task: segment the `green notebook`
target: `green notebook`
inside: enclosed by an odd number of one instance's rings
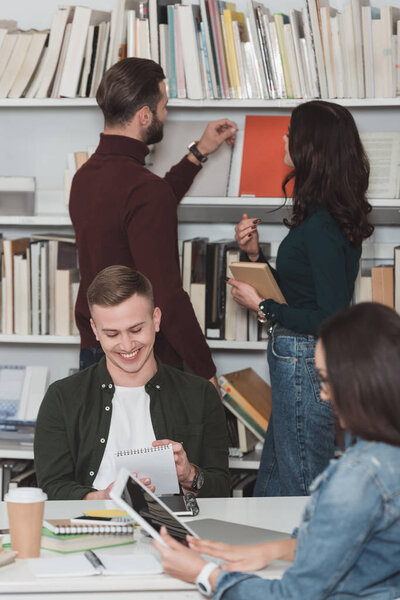
[[[41,548],[61,553],[80,552],[87,550],[132,544],[134,543],[133,534],[69,534],[65,535],[55,534],[43,526],[41,544]]]

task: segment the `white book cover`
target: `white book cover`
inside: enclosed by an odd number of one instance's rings
[[[246,82],[248,93],[248,98],[262,98],[262,91],[261,82],[258,77],[256,66],[256,60],[253,52],[253,48],[250,42],[243,43],[244,57],[246,67],[245,71],[246,77]]]
[[[59,60],[57,66],[56,72],[53,83],[51,87],[51,98],[59,98],[59,89],[67,52],[71,34],[72,27],[72,23],[67,23],[64,36]]]
[[[102,22],[110,19],[110,13],[103,11],[96,11],[89,8],[78,6],[75,10],[72,23],[71,33],[62,74],[61,78],[59,94],[62,97],[68,97],[72,98],[76,97],[82,66],[88,29],[90,24],[98,25]]]
[[[136,42],[135,38],[136,26],[136,10],[128,10],[126,15],[127,33],[127,52],[126,56],[129,58],[135,57],[135,48]]]
[[[67,22],[71,22],[73,14],[74,8],[69,6],[59,6],[52,22],[47,54],[43,64],[43,73],[39,82],[35,97],[40,98],[45,98],[49,96],[51,84],[55,76],[57,65],[60,55]]]
[[[400,153],[400,131],[392,132],[361,132],[360,135],[362,142],[370,162],[370,173],[368,193],[369,198],[383,198],[390,199],[399,197],[399,175]]]
[[[262,89],[262,97],[268,100],[269,96],[268,87],[265,73],[264,71],[261,53],[262,51],[260,47],[257,32],[257,25],[255,15],[255,8],[257,7],[258,3],[253,0],[246,0],[247,14],[247,20],[249,40],[253,47],[253,50],[256,62],[256,67],[260,77]],[[262,4],[262,8],[264,8]]]
[[[311,77],[310,72],[310,68],[309,57],[307,51],[307,47],[305,38],[300,38],[299,43],[300,50],[302,58],[304,69],[305,82],[306,90],[306,98],[313,98],[313,91]]]
[[[346,59],[347,71],[347,90],[350,98],[358,98],[358,86],[357,71],[355,47],[355,43],[353,31],[353,15],[351,5],[346,5],[343,10],[343,18],[342,16],[344,33],[343,40],[343,48]]]
[[[384,66],[383,43],[383,39],[382,22],[380,18],[378,19],[372,19],[371,26],[372,35],[373,57],[374,81],[374,98],[384,98]]]
[[[30,275],[31,279],[31,325],[32,335],[40,335],[40,292],[40,242],[30,243],[30,265],[31,271]]]
[[[358,88],[358,98],[365,98],[364,64],[364,52],[363,47],[362,24],[362,18],[361,13],[363,0],[351,0],[351,4],[353,20],[353,30],[355,50],[356,67]]]
[[[384,84],[383,97],[392,97],[395,95],[396,85],[394,78],[393,62],[395,57],[392,54],[392,37],[397,29],[397,20],[400,19],[400,9],[392,6],[381,6],[380,10],[381,13],[383,44],[383,82]]]
[[[294,98],[303,98],[305,95],[305,91],[302,87],[300,81],[293,39],[292,29],[290,24],[284,24],[284,33],[286,50],[289,69],[293,88],[293,92]]]
[[[246,80],[243,61],[242,56],[242,44],[240,35],[239,22],[233,19],[232,24],[232,28],[234,43],[235,48],[234,48],[237,60],[238,70],[239,74],[240,90],[240,98],[245,99],[249,96],[247,96]]]
[[[42,32],[34,32],[32,35],[31,41],[28,47],[25,57],[18,74],[8,94],[8,98],[19,98],[24,96],[24,92],[31,80],[40,62],[49,31],[44,31]]]
[[[276,25],[275,21],[270,21],[269,26],[270,35],[271,39],[273,56],[275,67],[277,75],[277,92],[279,97],[285,99],[287,98],[287,92],[283,69],[282,60],[280,52]]]
[[[39,86],[44,74],[47,55],[48,53],[48,48],[46,45],[43,49],[42,55],[37,68],[29,84],[24,93],[24,98],[34,98],[39,88]]]
[[[199,3],[200,7],[201,19],[203,24],[205,41],[206,45],[207,53],[209,60],[209,65],[213,94],[214,98],[221,98],[221,92],[219,86],[217,82],[216,67],[214,61],[211,38],[208,15],[207,16],[206,0],[200,0]]]
[[[310,22],[310,26],[314,48],[318,75],[321,98],[328,98],[328,90],[325,66],[324,52],[322,43],[321,34],[320,5],[319,0],[307,0],[306,4],[309,15]]]
[[[40,297],[41,313],[40,334],[45,335],[49,333],[49,258],[48,241],[40,242]]]
[[[7,64],[0,79],[0,98],[6,98],[13,84],[17,77],[22,66],[29,48],[32,38],[32,34],[30,33],[23,32],[16,34],[17,38],[13,49]]]
[[[329,98],[337,98],[336,79],[335,66],[333,52],[333,44],[331,26],[331,17],[335,16],[336,11],[335,11],[328,6],[320,8],[321,20],[321,30],[324,52],[326,72]]]
[[[148,0],[149,29],[150,39],[150,43],[151,59],[159,64],[159,49],[158,26],[158,19],[157,0]]]
[[[7,34],[3,40],[3,42],[0,48],[0,81],[3,74],[8,63],[12,53],[15,45],[18,38],[18,34]]]
[[[274,57],[274,52],[270,29],[271,16],[268,10],[265,10],[263,16],[262,14],[262,19],[267,50],[267,54],[270,65],[270,68],[272,77],[273,89],[269,91],[271,91],[271,98],[275,99],[279,97],[279,93],[278,88],[279,87],[278,80],[278,75]]]
[[[97,47],[92,79],[89,97],[95,97],[100,83],[102,79],[104,72],[108,40],[109,36],[110,22],[104,22],[99,24],[99,29]]]
[[[344,75],[343,56],[339,30],[339,21],[340,15],[337,15],[330,18],[331,23],[332,43],[334,65],[335,69],[335,75],[337,98],[345,98],[344,85]]]
[[[226,287],[225,321],[225,340],[236,340],[236,335],[238,314],[240,311],[240,306],[234,299],[231,292],[232,288],[227,282]],[[230,270],[230,264],[240,261],[240,249],[229,249],[226,254],[226,276],[231,278],[232,274]]]
[[[295,53],[296,57],[297,69],[300,83],[301,91],[301,97],[306,98],[310,96],[307,90],[305,69],[304,66],[302,54],[300,46],[300,42],[302,30],[302,24],[301,15],[300,11],[294,9],[290,9],[290,24],[292,31],[292,36]]]
[[[28,262],[26,257],[21,254],[16,254],[14,257],[14,333],[18,335],[27,335],[30,333],[29,328],[29,317],[28,317],[30,308],[28,304],[29,297],[28,292]]]
[[[141,58],[145,58],[150,59],[150,47],[149,28],[147,19],[136,19],[137,29],[136,37],[137,41],[137,56]]]
[[[203,89],[200,65],[198,44],[197,37],[197,31],[192,6],[182,5],[178,5],[178,10],[182,48],[187,97],[190,99],[197,100],[203,99],[205,95]]]
[[[81,97],[86,97],[86,92],[88,80],[91,68],[91,61],[93,49],[93,44],[95,25],[90,25],[88,29],[84,58],[83,63],[83,67],[81,77],[79,95]]]
[[[302,18],[304,34],[306,49],[308,60],[308,66],[309,76],[311,84],[311,93],[312,97],[316,98],[320,97],[319,81],[316,63],[315,52],[312,34],[309,13],[305,7],[302,11]]]
[[[175,43],[175,60],[176,72],[177,88],[178,98],[182,99],[187,97],[186,89],[185,72],[183,54],[184,52],[182,44],[182,40],[180,28],[180,21],[178,11],[179,6],[174,4],[174,21]]]
[[[199,56],[200,66],[202,85],[205,95],[206,99],[212,99],[211,80],[209,86],[208,80],[207,71],[203,41],[202,35],[200,31],[198,33],[198,38]]]
[[[363,45],[364,67],[365,97],[368,98],[373,98],[375,94],[374,91],[374,72],[373,55],[372,32],[372,21],[371,6],[362,6],[362,31]]]
[[[290,99],[294,97],[293,85],[286,44],[284,29],[284,19],[285,15],[279,13],[274,14],[274,19],[276,28],[276,32],[278,43],[279,51],[281,58],[285,85],[287,96]]]
[[[111,13],[111,21],[110,36],[109,49],[107,57],[106,67],[107,69],[117,62],[119,49],[121,42],[124,37],[123,29],[125,21],[125,16],[126,4],[125,0],[114,0],[114,2]]]

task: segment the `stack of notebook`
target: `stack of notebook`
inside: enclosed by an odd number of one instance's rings
[[[97,524],[96,523],[82,524],[75,523],[68,519],[56,519],[44,521],[42,535],[41,548],[62,553],[79,552],[92,549],[131,544],[134,543],[133,535],[134,529],[133,523],[112,523],[108,522]]]

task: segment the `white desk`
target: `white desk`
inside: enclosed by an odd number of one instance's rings
[[[198,600],[202,597],[193,586],[164,575],[111,577],[92,576],[77,578],[35,578],[28,569],[24,560],[18,560],[13,564],[0,568],[0,595],[3,600],[66,600],[79,600],[84,597],[103,600],[131,600],[137,598],[148,600]],[[307,498],[223,498],[199,500],[200,512],[199,518],[213,518],[283,531],[290,533],[299,522]],[[59,502],[46,502],[45,518],[69,518],[78,515],[84,509],[115,508],[111,501],[73,501]],[[137,543],[133,545],[113,548],[106,550],[115,554],[154,552],[149,539],[135,532]],[[8,528],[5,502],[0,502],[0,528]],[[264,577],[272,578],[281,576],[282,569],[271,567],[260,573]],[[46,552],[46,556],[59,557],[56,553]]]

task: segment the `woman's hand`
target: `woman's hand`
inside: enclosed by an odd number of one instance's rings
[[[234,299],[237,302],[243,307],[248,308],[257,312],[259,308],[259,304],[263,299],[253,287],[247,283],[241,282],[231,278],[227,280],[227,283],[232,286],[231,292]]]
[[[247,214],[244,213],[241,220],[235,228],[235,238],[241,250],[247,253],[250,260],[254,262],[258,259],[259,253],[259,239],[257,226],[262,220],[258,218],[249,218]]]
[[[283,541],[244,546],[235,546],[207,540],[201,540],[191,536],[187,536],[189,547],[200,554],[206,554],[226,561],[222,566],[223,570],[234,571],[241,571],[245,572],[258,570],[265,567],[274,560],[293,560],[296,543],[296,539],[289,539]]]
[[[164,526],[160,529],[160,534],[167,547],[157,541],[153,541],[153,546],[158,550],[161,555],[162,562],[162,566],[165,572],[171,576],[190,583],[195,583],[196,579],[206,562],[198,553],[186,547],[170,536],[167,532]]]

